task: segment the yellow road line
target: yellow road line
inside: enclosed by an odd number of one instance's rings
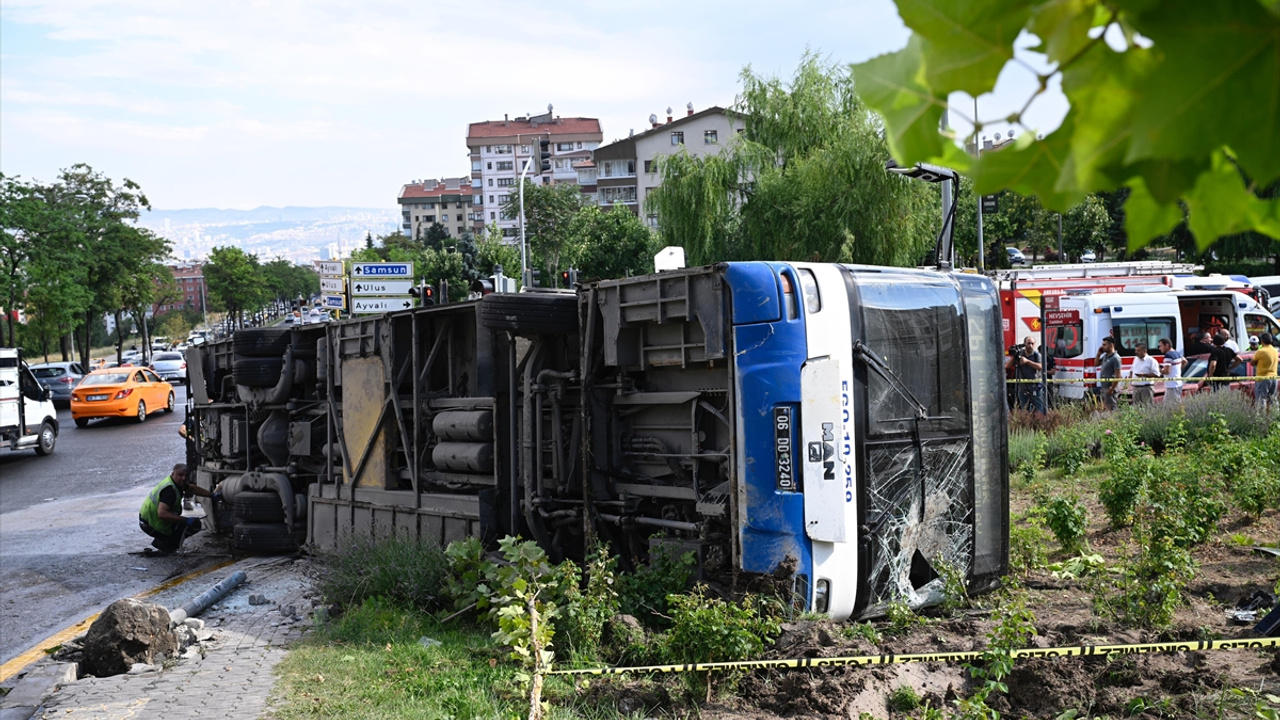
[[[30,649],[0,666],[0,682],[4,682],[48,654],[45,650],[62,644],[85,632],[94,621],[99,617],[100,613],[96,613],[44,639]],[[138,599],[146,599],[189,580],[233,564],[236,560],[232,559],[169,580],[155,587],[132,596]]]

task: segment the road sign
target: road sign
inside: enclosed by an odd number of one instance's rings
[[[1048,327],[1058,327],[1076,324],[1081,322],[1080,315],[1078,310],[1059,310],[1046,312],[1045,322]]]
[[[322,295],[322,304],[324,308],[345,309],[345,297],[341,295]]]
[[[322,261],[316,263],[318,272],[321,276],[340,277],[344,275],[343,262],[334,262]]]
[[[406,263],[375,262],[371,263],[352,263],[352,278],[375,278],[379,279],[398,278],[412,279],[413,273],[413,262]]]
[[[982,204],[982,214],[997,214],[999,211],[998,195],[984,195],[981,200]]]
[[[374,298],[353,298],[351,312],[355,314],[364,314],[383,313],[408,309],[414,307],[414,301],[408,297],[378,297]]]
[[[379,296],[402,295],[408,295],[414,283],[410,280],[366,280],[352,279],[350,283],[352,295],[375,295]]]
[[[1059,310],[1060,304],[1060,295],[1045,293],[1042,297],[1042,302],[1043,306],[1046,311],[1054,311]]]
[[[339,277],[325,277],[323,275],[320,279],[320,288],[323,293],[342,293],[345,289],[345,278]]]

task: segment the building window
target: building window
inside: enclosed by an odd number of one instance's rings
[[[509,171],[513,170],[513,161],[499,161],[496,169],[499,171]]]
[[[515,237],[518,233],[518,229],[513,227],[502,228],[502,233],[504,237]]]
[[[472,195],[472,205],[483,205],[483,195]]]
[[[516,182],[516,178],[497,178],[497,185],[500,187],[510,187],[514,186]]]
[[[569,142],[562,142],[556,144],[556,152],[563,152],[572,151],[574,148],[573,143]]]
[[[441,216],[441,223],[445,223],[449,222],[449,216],[448,214],[444,214],[442,215]]]
[[[633,186],[623,186],[621,187],[606,187],[600,189],[600,201],[606,203],[632,203],[636,202],[636,188]]]
[[[491,211],[490,214],[490,219],[492,220],[496,220],[496,212]]]
[[[704,133],[704,144],[718,144],[718,130],[706,130]]]
[[[671,145],[675,146],[684,144],[684,133],[681,131],[674,131],[670,133],[671,141]]]
[[[426,204],[426,209],[432,210],[435,209],[435,204],[434,202],[430,202]]]
[[[491,153],[492,151],[492,147],[490,146],[485,146],[485,153]]]
[[[496,201],[495,200],[494,195],[489,195],[489,203],[492,204]]]
[[[487,169],[489,170],[493,170],[493,165],[492,161],[488,161],[490,162],[487,162]]]
[[[495,186],[494,185],[494,180],[495,179],[492,178],[488,179],[488,185],[491,187]]]
[[[422,222],[430,223],[435,221],[435,215],[422,215]]]
[[[570,158],[557,158],[554,162],[554,166],[556,170],[568,170],[572,168],[573,160]]]
[[[644,173],[652,173],[652,160],[644,160]]]
[[[530,153],[530,146],[528,145],[521,145],[520,150],[521,153],[526,155]]]
[[[635,170],[636,166],[634,160],[628,160],[627,163],[627,174],[631,176],[635,176]]]
[[[579,150],[581,150],[583,146],[582,142],[577,142],[576,144],[576,148]]]

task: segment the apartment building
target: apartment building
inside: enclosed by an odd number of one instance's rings
[[[472,179],[464,176],[439,180],[433,178],[404,185],[398,197],[402,217],[401,232],[411,238],[423,236],[431,225],[438,222],[451,237],[458,237],[469,228],[477,237],[483,234],[485,222],[481,211],[475,208],[481,204],[478,194],[473,194]]]
[[[164,303],[157,303],[152,306],[152,316],[185,308],[204,310],[207,302],[208,291],[203,271],[204,262],[188,262],[167,265],[173,276],[177,290],[176,295],[165,299]]]
[[[648,130],[600,147],[592,154],[598,202],[602,205],[622,204],[640,216],[648,192],[660,184],[661,178],[654,170],[654,160],[663,155],[673,154],[683,148],[693,157],[719,154],[743,127],[743,122],[737,114],[714,105],[696,113],[690,102],[686,115],[675,120],[669,107],[665,123],[660,122],[657,115],[650,115]],[[656,225],[656,217],[645,215],[649,225]]]
[[[471,161],[471,186],[476,198],[473,212],[482,218],[482,224],[497,223],[506,238],[518,236],[518,217],[504,217],[502,207],[511,193],[515,192],[522,164],[528,160],[535,162],[527,175],[536,183],[549,184],[564,182],[578,184],[580,174],[574,165],[587,160],[603,139],[598,118],[564,118],[554,115],[549,105],[547,114],[473,123],[469,125],[466,141]],[[539,140],[549,140],[551,167],[547,173],[542,173],[538,162]]]

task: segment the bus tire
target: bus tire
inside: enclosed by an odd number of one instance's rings
[[[233,502],[233,512],[240,521],[246,523],[284,523],[284,510],[279,495],[274,492],[242,491],[235,495]]]
[[[281,357],[289,347],[292,337],[290,328],[264,327],[266,328],[242,328],[236,331],[233,336],[233,350],[235,354],[244,357]]]
[[[283,358],[279,357],[249,357],[237,356],[233,363],[233,376],[236,384],[248,387],[265,388],[274,387],[280,379],[284,363]]]
[[[35,449],[37,454],[41,456],[47,456],[53,453],[56,445],[56,440],[57,434],[52,423],[45,421],[42,425]]]
[[[254,523],[240,522],[233,527],[233,544],[235,548],[251,553],[272,554],[291,553],[296,551],[298,546],[292,534],[284,523]]]
[[[480,309],[481,322],[486,327],[493,330],[509,331],[515,333],[546,334],[578,334],[578,304],[576,295],[565,293],[534,293],[494,293],[486,296],[481,300]]]

